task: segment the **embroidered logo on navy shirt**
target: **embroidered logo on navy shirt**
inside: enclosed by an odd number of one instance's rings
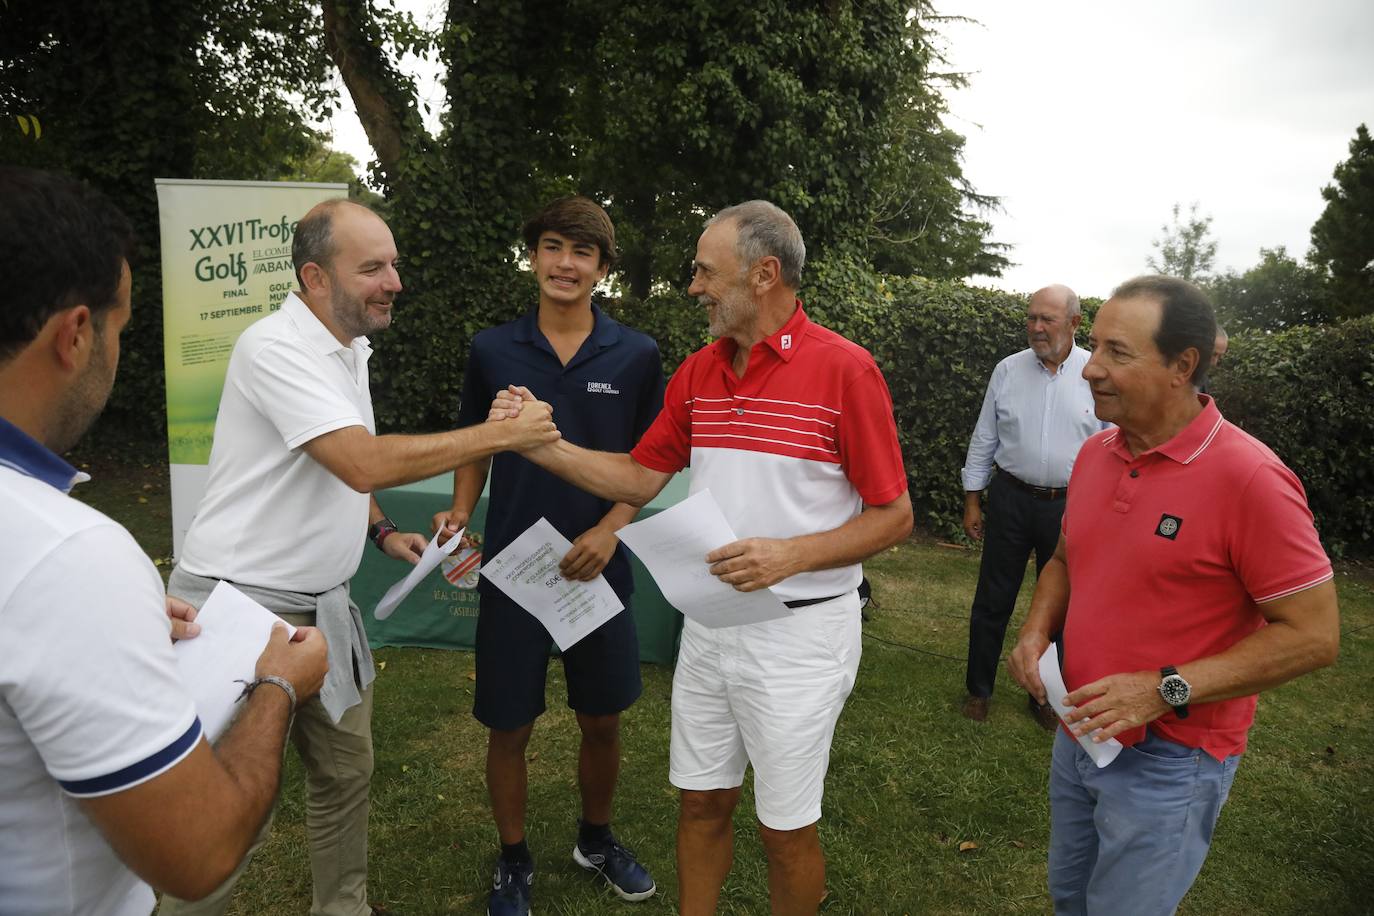
[[[606,382],[601,382],[589,381],[587,384],[587,392],[593,394],[619,395],[621,392],[610,383]]]
[[[1175,541],[1183,520],[1178,517],[1166,514],[1163,514],[1158,524],[1155,535]]]

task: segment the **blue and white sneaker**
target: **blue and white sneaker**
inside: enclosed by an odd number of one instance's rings
[[[633,852],[621,845],[611,836],[608,840],[590,844],[584,847],[580,840],[574,848],[572,855],[575,862],[585,870],[602,875],[620,898],[632,902],[645,900],[655,893],[656,885],[649,873],[636,859]]]
[[[498,858],[492,889],[489,899],[487,911],[488,916],[529,916],[531,894],[534,877],[533,861],[514,863]]]

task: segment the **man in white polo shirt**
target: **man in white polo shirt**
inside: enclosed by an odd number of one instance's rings
[[[109,397],[118,361],[120,332],[130,319],[129,224],[106,198],[63,176],[0,166],[0,247],[17,267],[0,304],[0,589],[0,911],[8,915],[148,916],[156,887],[191,897],[208,893],[234,869],[267,816],[277,790],[286,731],[293,706],[316,693],[324,677],[327,647],[318,631],[303,628],[290,643],[279,626],[261,657],[242,711],[212,751],[177,670],[169,634],[170,607],[157,572],[125,528],[66,494],[84,478],[59,456],[77,442]],[[194,635],[183,619],[170,632]]]
[[[723,210],[711,219],[698,243],[690,293],[705,305],[715,342],[688,357],[669,381],[663,410],[629,455],[588,451],[562,441],[526,452],[525,457],[601,497],[642,506],[678,471],[690,464],[692,491],[710,490],[739,539],[705,556],[710,572],[743,592],[771,587],[796,613],[780,620],[715,630],[686,622],[672,690],[671,780],[681,791],[677,846],[680,910],[683,916],[712,914],[733,857],[732,819],[747,766],[753,765],[756,811],[768,864],[773,913],[815,913],[825,892],[825,867],[817,830],[832,733],[856,675],[861,650],[859,597],[862,560],[904,539],[912,527],[912,513],[889,392],[868,351],[809,320],[796,296],[806,252],[799,230],[788,214],[766,201],[751,201]],[[522,389],[494,402],[491,416],[522,416],[534,395]]]
[[[168,585],[172,592],[197,605],[220,580],[228,581],[293,624],[318,625],[329,641],[330,671],[317,702],[302,705],[291,733],[307,772],[306,822],[314,887],[312,914],[359,916],[370,912],[366,894],[368,789],[372,769],[371,692],[374,670],[360,612],[348,595],[348,580],[356,572],[367,538],[390,556],[415,563],[428,540],[421,535],[398,533],[370,494],[381,489],[426,478],[506,449],[545,444],[558,436],[547,411],[518,426],[501,422],[424,436],[376,435],[368,381],[369,335],[388,326],[400,283],[394,239],[383,220],[364,206],[340,199],[317,204],[297,225],[292,256],[301,289],[287,296],[280,310],[251,325],[238,339],[226,374],[205,492]],[[223,913],[239,873],[199,905],[164,897],[162,913]]]

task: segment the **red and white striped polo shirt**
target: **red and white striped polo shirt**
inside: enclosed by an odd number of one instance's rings
[[[689,356],[668,383],[663,410],[631,454],[639,464],[670,474],[691,465],[691,492],[709,488],[738,537],[785,538],[833,530],[859,514],[865,504],[881,506],[901,496],[907,484],[888,387],[867,350],[808,320],[799,301],[793,315],[780,330],[753,348],[742,379],[731,368],[738,344],[725,337]],[[860,564],[794,575],[772,588],[784,601],[833,596],[856,588],[862,576]]]

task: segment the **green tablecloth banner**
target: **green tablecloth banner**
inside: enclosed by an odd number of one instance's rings
[[[471,650],[474,644],[478,609],[477,588],[454,585],[442,576],[442,566],[420,583],[387,620],[377,621],[373,615],[374,607],[386,590],[406,573],[406,566],[367,546],[358,572],[352,580],[352,596],[362,610],[371,647],[404,646]],[[668,603],[641,563],[631,554],[635,588],[631,604],[638,631],[641,661],[672,664],[682,620],[681,614]],[[451,504],[453,475],[447,474],[406,486],[383,491],[376,496],[383,509],[401,530],[429,534],[431,516]],[[688,496],[688,473],[677,474],[657,497],[639,513],[639,519],[659,512]],[[483,532],[488,502],[485,491],[478,503],[469,527],[475,532]],[[470,575],[462,585],[476,582]]]

